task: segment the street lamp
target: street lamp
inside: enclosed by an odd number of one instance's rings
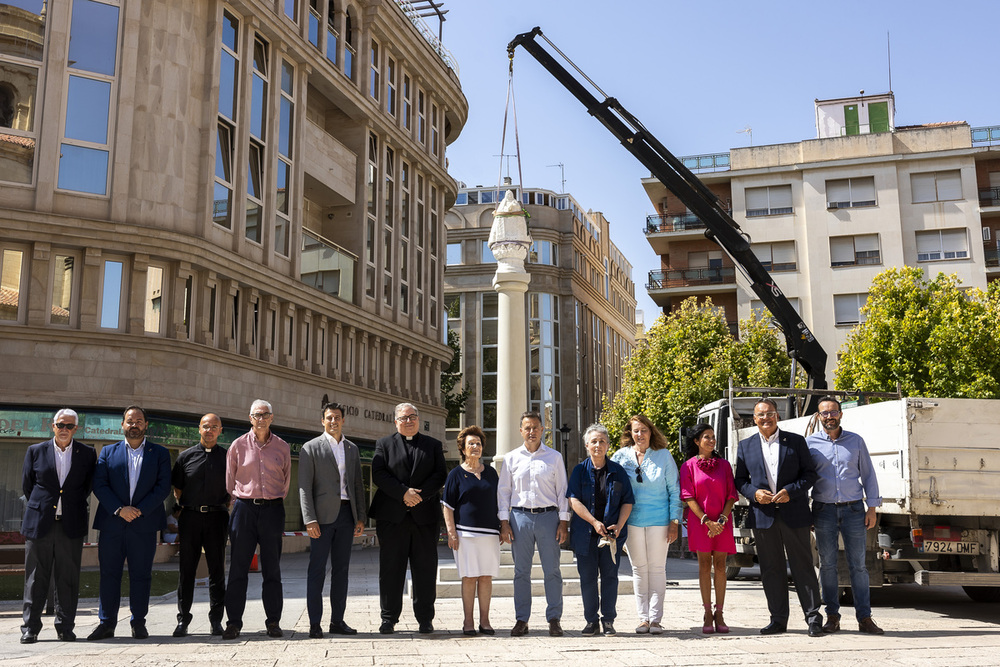
[[[572,430],[568,425],[569,424],[564,423],[562,427],[558,429],[561,435],[562,448],[564,457],[568,456],[568,449],[569,435]]]

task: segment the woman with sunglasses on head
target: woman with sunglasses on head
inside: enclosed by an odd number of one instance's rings
[[[636,634],[661,634],[663,629],[661,624],[666,583],[665,567],[668,545],[678,538],[682,509],[677,465],[667,447],[666,438],[645,415],[636,415],[629,418],[620,440],[620,448],[611,459],[626,469],[631,483],[635,502],[628,522],[629,528],[626,546],[633,572],[633,583],[639,620]]]
[[[701,423],[694,427],[685,448],[685,454],[690,457],[682,466],[680,473],[681,497],[687,505],[687,529],[689,550],[697,554],[701,595],[705,611],[702,632],[706,634],[730,632],[722,617],[726,586],[726,555],[735,553],[733,523],[729,520],[737,495],[732,468],[729,463],[715,452],[716,440],[713,428],[709,424]],[[713,568],[716,593],[716,606],[713,614],[711,599],[712,575]]]

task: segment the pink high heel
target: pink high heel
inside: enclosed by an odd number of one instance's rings
[[[711,603],[704,603],[705,612],[702,630],[703,634],[712,634],[715,632],[714,621],[714,616],[712,612],[712,607]]]
[[[723,612],[721,605],[715,605],[714,620],[716,632],[723,634],[731,632],[730,631],[729,627],[724,623]]]

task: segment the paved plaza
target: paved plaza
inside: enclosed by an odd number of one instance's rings
[[[307,553],[286,554],[282,560],[284,589],[283,640],[265,637],[259,575],[252,575],[243,635],[235,642],[209,636],[206,588],[197,588],[191,636],[177,640],[170,636],[176,622],[176,599],[173,593],[152,600],[147,625],[152,637],[142,642],[130,638],[126,601],[119,621],[117,638],[91,643],[84,639],[97,624],[97,600],[81,600],[76,643],[58,643],[48,615],[36,645],[20,645],[20,602],[0,602],[0,652],[4,665],[205,665],[436,665],[440,664],[515,665],[796,665],[822,663],[826,665],[995,665],[1000,663],[1000,604],[974,604],[957,588],[924,589],[910,584],[873,591],[874,617],[887,633],[880,637],[858,635],[851,608],[844,608],[843,630],[836,635],[810,639],[803,620],[793,617],[788,634],[762,638],[758,631],[767,621],[765,601],[754,569],[730,583],[725,615],[732,634],[703,636],[700,629],[702,610],[697,582],[697,566],[694,560],[671,558],[668,563],[667,611],[663,636],[634,635],[635,611],[632,595],[619,597],[618,636],[580,637],[584,622],[580,597],[567,596],[562,622],[567,636],[550,639],[544,619],[544,599],[536,599],[528,637],[516,639],[507,636],[514,619],[511,598],[494,599],[491,617],[498,636],[463,637],[460,600],[438,600],[434,635],[418,635],[408,600],[404,601],[404,614],[393,636],[378,635],[378,550],[372,547],[354,552],[346,622],[360,630],[356,637],[309,640],[305,598]],[[450,559],[450,552],[444,549],[441,560]]]

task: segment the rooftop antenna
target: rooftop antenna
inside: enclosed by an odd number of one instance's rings
[[[506,160],[506,165],[507,177],[510,178],[510,166],[509,162],[511,157],[516,157],[516,154],[510,154],[502,153],[500,154],[494,154],[493,157],[501,157],[501,164],[505,158]]]
[[[750,125],[746,125],[742,130],[737,131],[737,133],[747,134],[749,138],[750,146],[753,147],[752,134],[752,128]]]
[[[888,84],[889,92],[892,93],[891,74],[891,48],[890,33],[891,32],[887,31],[887,60],[888,80]]]
[[[547,167],[556,167],[560,168],[561,174],[561,188],[560,194],[566,194],[565,184],[566,182],[564,170],[564,163],[557,163],[559,164],[547,165]]]

